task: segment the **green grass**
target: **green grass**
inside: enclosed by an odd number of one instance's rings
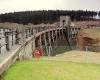
[[[30,61],[24,61],[18,62],[11,66],[4,74],[4,80],[100,80],[100,65],[98,64],[93,64],[77,63],[70,62],[64,61],[66,62],[62,61],[57,61],[41,60],[32,60]]]

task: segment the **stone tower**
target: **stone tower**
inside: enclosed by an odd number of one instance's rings
[[[67,42],[69,47],[71,48],[71,39],[70,28],[71,20],[69,16],[60,16],[60,25],[61,27],[65,27],[66,29],[64,32],[64,33],[66,37]]]
[[[60,26],[64,26],[69,27],[71,23],[70,17],[68,16],[60,16]]]

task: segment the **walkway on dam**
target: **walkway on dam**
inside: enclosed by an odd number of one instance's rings
[[[5,51],[5,52],[0,54],[0,64],[1,66],[4,61],[5,63],[5,61],[9,56],[13,54],[13,52],[17,51],[21,46],[21,44],[16,44],[18,45],[13,45],[15,46],[11,47],[10,51]],[[33,37],[34,36],[30,37],[27,39],[25,40],[27,41]]]
[[[15,45],[15,47],[14,45],[10,51],[5,51],[5,53],[0,54],[0,65],[11,53],[17,49],[20,45]]]

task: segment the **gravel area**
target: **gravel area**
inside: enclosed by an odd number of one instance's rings
[[[59,54],[53,57],[49,57],[48,59],[53,60],[57,60],[68,61],[77,62],[90,63],[95,63],[99,64],[100,62],[100,53],[92,52],[81,51],[71,50],[73,51],[69,51],[62,53],[64,54]]]

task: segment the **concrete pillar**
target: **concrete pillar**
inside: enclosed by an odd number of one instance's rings
[[[35,40],[35,47],[40,47],[40,41],[39,37],[36,37]]]
[[[35,37],[32,41],[32,51],[35,50],[36,43],[35,42]]]
[[[56,43],[55,48],[57,45],[58,35],[58,31],[56,29],[55,31],[55,35],[56,39],[55,40],[55,45]]]
[[[52,35],[51,33],[52,37],[53,44],[55,47],[54,35],[54,31],[52,31]]]
[[[15,40],[16,38],[15,43],[15,44],[19,44],[19,33],[17,29],[15,32]]]
[[[61,29],[62,31],[61,30],[62,34],[62,39],[64,39],[64,34],[63,29]]]
[[[61,31],[60,33],[61,29],[59,29],[59,39],[61,39]]]
[[[41,37],[42,35],[39,36],[39,37],[40,49],[42,49],[42,41]]]
[[[46,36],[46,33],[44,33],[44,37],[45,45],[47,56],[48,54],[48,48]]]
[[[58,39],[60,39],[60,30],[58,28]]]
[[[53,50],[52,49],[51,40],[51,36],[50,32],[48,32],[48,36],[49,42],[49,52],[48,56],[51,56],[51,54]]]

